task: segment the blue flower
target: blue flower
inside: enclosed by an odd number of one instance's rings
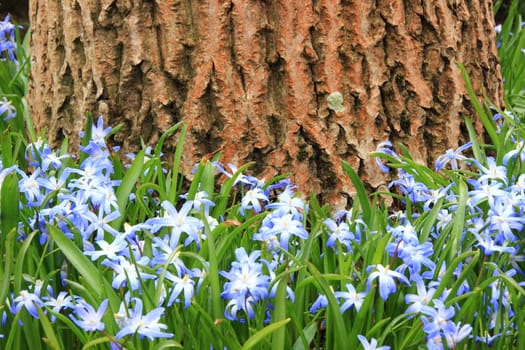
[[[490,347],[493,345],[494,340],[502,336],[503,335],[502,333],[498,333],[493,335],[486,333],[486,335],[480,336],[476,336],[476,342],[480,342],[486,344]]]
[[[328,300],[325,294],[320,294],[309,309],[310,313],[314,314],[317,310],[321,309],[325,309],[328,305]]]
[[[15,298],[14,301],[15,304],[13,309],[13,313],[17,314],[23,307],[28,311],[31,316],[38,319],[39,317],[38,313],[37,308],[43,306],[43,302],[40,298],[39,293],[33,293],[26,290],[21,290],[18,297]]]
[[[11,101],[6,99],[4,96],[3,98],[0,102],[0,116],[1,116],[5,114],[7,115],[3,118],[3,121],[7,121],[16,117],[16,108],[13,106]]]
[[[514,255],[516,250],[514,247],[502,245],[498,245],[493,238],[485,233],[478,234],[477,232],[472,232],[475,237],[476,237],[477,241],[477,246],[481,247],[484,254],[488,256],[492,255],[494,252],[507,253]]]
[[[172,305],[176,301],[177,301],[180,294],[183,293],[185,302],[184,303],[184,308],[188,308],[190,306],[194,293],[194,286],[195,282],[191,278],[191,271],[186,271],[182,277],[177,276],[168,271],[165,274],[165,278],[173,283],[173,287],[167,304],[168,307]]]
[[[241,215],[245,215],[245,210],[253,209],[257,213],[262,211],[261,201],[268,202],[268,198],[266,194],[262,189],[258,187],[254,187],[246,192],[241,200],[241,204],[240,211]]]
[[[22,178],[19,181],[19,189],[21,193],[23,193],[27,200],[29,206],[36,206],[40,205],[44,197],[43,192],[37,179],[42,175],[42,171],[38,167],[29,177],[22,171],[18,171]]]
[[[487,167],[477,163],[478,168],[482,171],[483,175],[479,177],[478,181],[481,183],[486,183],[492,181],[502,181],[506,184],[508,180],[507,177],[507,169],[505,166],[497,165],[496,160],[492,157],[487,157]]]
[[[117,260],[119,255],[125,255],[127,252],[127,242],[122,236],[118,236],[110,243],[102,239],[96,241],[96,244],[102,249],[98,250],[84,251],[85,256],[90,256],[93,262],[101,257],[106,257],[111,260]]]
[[[163,265],[169,261],[169,266],[173,266],[179,275],[183,274],[187,269],[182,259],[180,259],[180,250],[177,250],[177,246],[173,247],[169,245],[169,240],[167,237],[163,239],[154,236],[153,241],[153,258],[151,261],[151,266],[159,265]]]
[[[142,340],[145,336],[150,340],[158,338],[169,338],[173,337],[173,333],[167,333],[163,331],[167,326],[159,322],[164,313],[164,308],[161,307],[153,309],[143,316],[143,304],[140,298],[134,298],[135,303],[135,307],[129,311],[129,316],[120,321],[124,325],[115,336],[116,339],[120,339],[128,335],[138,334]]]
[[[51,311],[55,313],[59,313],[63,308],[72,309],[76,308],[73,302],[73,299],[67,292],[61,291],[56,298],[52,297],[45,297],[44,299],[45,301],[43,305],[49,307],[51,307]],[[54,322],[57,316],[53,315],[51,317],[51,321]]]
[[[391,227],[388,229],[392,236],[396,241],[402,240],[405,244],[413,244],[415,245],[419,243],[419,239],[418,234],[414,226],[407,220],[406,220],[404,224],[397,225],[396,227]]]
[[[108,136],[112,129],[111,127],[104,128],[104,124],[103,117],[99,116],[97,123],[92,125],[91,132],[91,136],[90,140],[99,145],[105,147],[106,143],[105,142],[105,138]],[[81,138],[84,137],[85,132],[80,130],[79,135]]]
[[[451,327],[451,323],[454,323],[450,320],[455,316],[455,312],[453,307],[446,307],[444,303],[441,300],[435,299],[433,300],[434,308],[425,308],[421,310],[425,315],[423,318],[423,322],[424,326],[423,329],[428,336],[432,338],[437,335],[441,334],[441,331],[445,331]]]
[[[104,233],[107,232],[114,236],[118,236],[119,232],[110,225],[111,222],[121,217],[120,211],[116,210],[105,215],[103,208],[99,208],[97,216],[94,212],[89,211],[85,213],[85,217],[90,223],[84,232],[82,232],[82,236],[86,239],[94,232],[96,232],[95,240],[104,240]]]
[[[436,159],[436,172],[444,168],[446,164],[451,163],[451,168],[455,170],[459,168],[458,161],[467,161],[471,159],[461,154],[461,153],[466,150],[472,147],[473,142],[469,142],[459,147],[456,150],[450,149]]]
[[[333,293],[336,298],[340,298],[344,300],[340,307],[341,314],[343,313],[348,309],[353,306],[355,307],[356,311],[359,311],[364,301],[366,294],[365,292],[357,292],[354,286],[350,283],[346,285],[347,291],[337,291]]]
[[[456,349],[459,342],[466,338],[470,336],[472,331],[472,326],[468,324],[461,326],[461,323],[451,323],[450,326],[445,333],[445,336],[447,343],[448,348],[452,349]]]
[[[420,279],[416,280],[417,294],[405,294],[405,303],[410,305],[405,312],[407,313],[411,313],[413,312],[418,313],[422,312],[428,314],[432,312],[432,307],[428,305],[433,300],[433,296],[436,290],[435,288],[426,288],[423,278],[418,278]]]
[[[506,241],[513,242],[517,240],[517,238],[513,231],[514,229],[517,232],[521,231],[525,222],[523,215],[516,213],[514,207],[506,204],[503,200],[497,200],[491,207],[488,213],[490,221],[489,227],[488,229],[498,233],[494,242],[501,244]]]
[[[14,24],[10,20],[10,16],[6,16],[3,21],[0,21],[0,56],[5,52],[8,58],[18,66],[18,62],[15,55],[17,51],[17,45],[15,39],[15,28]],[[0,60],[4,60],[4,58],[0,57]]]
[[[144,256],[133,263],[124,257],[118,255],[118,259],[113,261],[106,259],[102,262],[102,265],[110,267],[114,271],[115,275],[112,284],[112,288],[118,289],[124,285],[127,284],[131,290],[139,290],[141,283],[144,279],[153,279],[157,276],[143,272],[141,266],[148,266],[148,257]]]
[[[379,143],[376,148],[376,152],[378,153],[382,153],[388,155],[397,159],[399,159],[399,157],[392,148],[392,144],[389,140],[385,140],[385,141]],[[386,173],[390,171],[390,168],[384,164],[384,162],[378,157],[375,158],[377,164],[381,171]]]
[[[71,158],[71,155],[67,154],[58,155],[58,151],[53,151],[49,145],[45,143],[39,138],[36,142],[29,144],[26,148],[25,153],[25,157],[29,164],[35,167],[39,167],[45,172],[49,171],[51,166],[56,170],[60,169],[62,166],[62,160],[67,158]]]
[[[427,242],[420,244],[399,244],[399,248],[398,255],[409,268],[411,275],[420,274],[421,272],[422,265],[426,266],[429,270],[434,271],[436,265],[431,258],[434,252],[432,243]]]
[[[180,210],[178,210],[168,201],[163,201],[161,205],[164,210],[164,216],[160,218],[154,218],[150,219],[146,222],[150,227],[152,232],[156,232],[160,230],[164,227],[171,227],[170,246],[173,247],[179,244],[180,236],[183,232],[192,236],[198,235],[198,231],[200,231],[202,224],[200,220],[189,215],[190,212],[193,206],[193,203],[188,201],[184,203]]]
[[[295,220],[293,214],[287,214],[281,217],[272,217],[271,222],[271,227],[267,234],[272,235],[279,235],[279,243],[281,248],[288,250],[289,241],[292,236],[296,236],[302,239],[308,239],[308,233],[305,229],[301,221]]]
[[[293,188],[295,187],[288,185],[283,192],[278,195],[278,202],[274,202],[266,205],[266,209],[274,209],[273,215],[280,216],[287,214],[291,214],[298,219],[302,219],[302,213],[308,211],[308,206],[304,200],[294,195]]]
[[[215,204],[212,200],[209,199],[209,194],[205,191],[198,191],[192,200],[189,200],[189,202],[193,203],[193,208],[200,213],[201,207],[204,207],[204,212],[207,216],[208,215],[210,206],[211,207],[216,205]],[[187,196],[181,196],[183,198]]]
[[[351,243],[355,236],[350,230],[348,223],[344,222],[337,223],[332,219],[328,218],[323,221],[324,225],[328,227],[329,233],[329,237],[326,244],[328,248],[333,248],[336,242],[337,241],[346,247],[348,252],[352,251]]]
[[[506,153],[504,157],[503,158],[503,164],[507,165],[509,160],[514,158],[519,157],[522,162],[525,160],[525,144],[523,140],[515,140],[514,147],[515,148]]]
[[[378,341],[374,338],[371,338],[371,340],[369,343],[368,340],[362,335],[357,335],[358,338],[362,345],[364,349],[365,350],[388,350],[391,348],[388,346],[382,346],[378,347],[377,342]]]
[[[389,187],[398,186],[402,193],[402,194],[407,196],[413,202],[423,202],[429,200],[431,192],[425,184],[415,181],[413,176],[401,170],[399,172],[399,179],[394,181],[390,182]]]
[[[46,190],[47,193],[53,192],[53,191],[65,193],[69,193],[69,190],[67,188],[67,181],[71,172],[71,168],[66,168],[60,174],[58,178],[54,176],[46,177],[40,177],[36,180],[40,187]]]
[[[489,206],[493,206],[497,198],[498,199],[502,199],[511,195],[501,187],[504,185],[500,182],[481,183],[477,181],[470,182],[475,186],[474,190],[469,191],[470,203],[473,207],[479,203],[486,201],[488,202]]]
[[[211,162],[215,169],[227,177],[232,178],[236,173],[237,175],[233,185],[236,185],[240,183],[247,185],[253,188],[256,187],[262,187],[265,183],[256,178],[251,176],[247,176],[241,173],[238,173],[238,167],[231,163],[230,162],[227,166],[230,168],[231,172],[229,172],[226,170],[221,162],[215,161]]]
[[[69,315],[76,325],[85,331],[89,332],[100,331],[104,330],[105,326],[102,320],[103,317],[108,305],[108,299],[105,299],[99,306],[98,310],[95,310],[91,305],[84,301],[82,301],[74,307],[74,314]]]
[[[379,278],[379,292],[382,299],[386,300],[390,294],[395,293],[396,289],[396,283],[394,279],[395,278],[409,285],[409,280],[405,276],[400,273],[396,271],[391,270],[388,264],[386,267],[378,263],[375,267],[375,271],[370,274],[367,281],[368,288],[369,290],[374,279]]]
[[[262,272],[263,264],[257,261],[260,255],[260,251],[254,251],[248,256],[244,248],[242,247],[235,250],[237,261],[232,263],[232,267],[229,272],[223,271],[219,273],[230,281],[224,284],[224,289],[221,295],[222,298],[230,300],[226,307],[225,314],[226,319],[236,320],[238,311],[243,311],[248,314],[249,319],[255,316],[253,305],[262,300],[268,297],[269,291],[270,276],[266,275]]]

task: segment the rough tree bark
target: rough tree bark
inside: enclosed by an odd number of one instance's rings
[[[342,173],[340,159],[348,160],[372,189],[385,184],[385,179],[368,155],[380,141],[388,139],[408,145],[415,159],[428,163],[444,151],[466,141],[461,115],[474,115],[455,61],[463,63],[470,74],[476,91],[500,105],[502,89],[495,43],[494,23],[491,0],[365,0],[149,0],[37,0],[30,3],[32,74],[29,100],[37,128],[46,128],[49,140],[55,144],[67,136],[73,140],[83,125],[86,111],[104,115],[111,125],[124,122],[124,128],[114,139],[128,150],[137,150],[141,137],[148,144],[154,144],[165,130],[182,119],[190,131],[184,154],[184,172],[188,174],[194,163],[206,155],[220,151],[224,162],[242,163],[256,161],[253,172],[266,178],[289,171],[303,192],[312,191],[340,207],[353,192],[353,187]],[[335,92],[342,92],[344,111],[335,111],[329,108],[326,97]]]

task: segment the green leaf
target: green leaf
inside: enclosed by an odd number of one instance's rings
[[[247,350],[252,348],[267,337],[273,332],[274,332],[280,328],[285,326],[292,319],[288,318],[278,322],[272,323],[254,334],[246,341],[241,350]]]
[[[50,321],[40,307],[37,307],[37,311],[39,316],[40,323],[44,331],[46,338],[44,338],[45,343],[50,347],[53,349],[58,350],[62,349],[58,340],[58,338],[54,331]]]
[[[190,187],[188,191],[188,199],[193,200],[195,196],[198,191],[205,191],[208,195],[211,200],[214,193],[214,181],[215,177],[214,173],[215,169],[211,162],[206,160],[201,160],[201,161],[195,173],[195,175],[191,183]]]
[[[330,319],[327,325],[330,325],[334,327],[331,332],[335,337],[335,344],[331,344],[334,348],[343,349],[348,345],[347,331],[343,317],[340,311],[339,304],[335,298],[332,289],[324,277],[316,267],[312,263],[308,262],[307,265],[309,270],[316,281],[323,293],[327,298],[329,303],[328,308]]]
[[[117,201],[121,216],[117,219],[112,222],[111,226],[118,230],[122,226],[123,222],[126,218],[126,209],[129,197],[133,190],[136,186],[137,182],[143,171],[144,163],[144,149],[136,155],[134,160],[131,166],[127,171],[118,188],[116,193]]]
[[[3,166],[6,167],[13,165],[13,158],[12,141],[11,134],[9,128],[2,133],[2,139],[0,151]]]
[[[372,211],[370,203],[368,197],[368,195],[361,180],[358,175],[355,171],[350,165],[350,164],[343,160],[342,165],[343,169],[350,178],[356,189],[357,193],[357,197],[363,213],[363,218],[365,222],[369,222],[371,215],[371,211]]]
[[[223,327],[227,328],[228,326],[231,331],[231,326],[230,322],[218,319],[213,320],[210,315],[198,302],[192,301],[192,308],[196,309],[198,315],[201,319],[201,325],[207,327],[214,335],[225,343],[227,348],[231,350],[238,350],[242,348],[238,340],[238,335],[232,331],[230,332],[222,332],[221,329]]]
[[[21,262],[31,261],[31,259],[26,257],[28,250],[32,247],[31,243],[36,236],[39,231],[35,230],[30,234],[26,237],[20,248],[18,248],[17,256],[15,261],[19,262],[15,264],[13,280],[14,287],[14,293],[17,294],[20,292],[23,281],[24,281],[23,270],[25,264]]]
[[[274,307],[274,317],[272,318],[272,322],[280,322],[285,320],[286,312],[286,289],[287,285],[288,273],[283,274],[278,282],[277,291],[275,296]],[[283,327],[274,332],[272,339],[272,349],[276,350],[285,349],[285,328]]]
[[[162,134],[154,149],[154,153],[156,157],[160,157],[160,153],[162,152],[162,148],[167,138],[172,135],[179,129],[182,124],[182,122],[180,122],[174,125]]]
[[[208,221],[205,216],[204,211],[204,206],[202,206],[201,211],[202,221],[204,224],[204,229],[208,237],[205,242],[208,252],[209,269],[208,270],[209,274],[208,276],[211,288],[211,293],[213,312],[213,317],[218,318],[221,316],[223,308],[220,296],[221,288],[219,278],[219,265],[217,257],[217,251],[215,245],[215,240],[214,231],[211,231],[209,225]]]
[[[307,344],[303,344],[302,338],[298,338],[295,343],[293,347],[293,350],[303,350],[310,349],[309,345],[310,345],[316,334],[317,333],[318,325],[316,322],[311,322],[310,324],[305,327],[302,331],[302,333],[305,339],[306,343]]]
[[[458,178],[454,180],[457,185],[458,190],[457,201],[457,209],[455,210],[454,217],[452,224],[451,236],[446,249],[449,249],[449,254],[448,261],[452,261],[457,255],[460,250],[461,238],[463,234],[465,226],[466,221],[465,219],[466,205],[468,198],[468,191],[467,186],[464,181],[463,181]]]
[[[460,63],[458,61],[457,65],[459,68],[465,83],[470,102],[473,106],[492,142],[499,149],[498,138],[495,127],[494,122],[490,116],[488,116],[478,100],[478,98],[475,93],[472,84],[465,67]]]
[[[99,296],[102,296],[103,290],[100,282],[102,278],[101,273],[73,242],[65,234],[55,227],[51,225],[47,226],[51,236],[56,244],[67,258],[68,260],[86,280],[91,288],[96,291]]]
[[[92,135],[93,121],[92,115],[89,111],[86,114],[86,119],[83,132],[84,132],[81,142],[82,147],[86,147],[89,143],[91,139]],[[79,163],[80,165],[86,159],[88,155],[84,152],[80,152]]]
[[[88,341],[82,348],[82,350],[86,350],[94,347],[100,344],[108,343],[112,340],[106,336],[102,337],[101,337]]]
[[[6,234],[2,233],[0,235],[5,236],[5,240],[0,247],[0,254],[2,254],[3,259],[0,259],[2,263],[3,267],[3,272],[2,270],[2,266],[0,266],[0,271],[2,274],[0,281],[0,310],[3,309],[8,294],[10,289],[10,281],[14,264],[15,243],[17,232],[14,227],[11,231]]]
[[[19,218],[19,199],[20,195],[18,185],[18,176],[16,172],[12,172],[7,175],[1,183],[0,202],[0,229],[2,234],[6,234],[14,228],[18,228]]]
[[[47,225],[51,237],[71,264],[75,267],[80,274],[86,281],[88,286],[97,293],[98,301],[108,296],[112,308],[118,308],[120,298],[115,293],[108,281],[104,279],[101,273],[97,268],[65,234],[55,227],[51,225]]]
[[[485,163],[485,156],[480,145],[478,141],[478,137],[477,132],[474,127],[471,120],[467,117],[464,117],[465,124],[469,135],[469,138],[472,142],[472,149],[475,159],[482,164]]]
[[[173,165],[171,173],[172,175],[171,182],[171,186],[168,193],[168,198],[172,203],[176,201],[178,192],[178,182],[179,182],[178,178],[179,170],[182,154],[187,128],[187,126],[183,125],[182,129],[179,135],[179,140],[178,140],[173,159]]]
[[[168,341],[164,341],[156,347],[157,350],[161,350],[171,348],[183,348],[183,347],[179,342],[172,340],[166,340]]]

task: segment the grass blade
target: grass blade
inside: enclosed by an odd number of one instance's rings
[[[285,320],[286,312],[286,291],[288,274],[286,273],[281,276],[280,280],[277,282],[278,284],[274,305],[274,313],[273,322],[281,322]],[[285,349],[285,330],[287,330],[283,327],[275,331],[272,337],[272,349],[276,350]]]
[[[14,228],[18,227],[19,219],[19,199],[20,195],[18,185],[18,175],[14,172],[10,172],[1,183],[0,202],[0,229],[3,234],[6,234]]]
[[[491,117],[487,115],[484,109],[478,100],[478,98],[475,93],[471,82],[467,72],[465,68],[461,63],[457,63],[465,83],[466,88],[471,102],[478,116],[481,120],[483,125],[491,140],[493,144],[499,149],[498,138],[495,127],[494,122]]]
[[[15,249],[16,229],[13,229],[12,231],[6,234],[5,233],[1,233],[2,236],[6,236],[4,243],[0,247],[1,248],[5,248],[3,252],[0,251],[2,254],[3,259],[0,260],[3,266],[0,266],[0,273],[2,273],[2,276],[0,280],[0,310],[4,308],[4,304],[6,300],[11,285],[10,280],[14,264],[14,258],[13,260]]]
[[[278,329],[285,326],[292,319],[288,318],[281,321],[273,323],[267,326],[251,336],[245,343],[242,348],[242,350],[246,350],[251,349],[256,345]]]
[[[357,197],[362,210],[364,222],[368,222],[371,216],[371,206],[369,201],[368,196],[363,184],[358,175],[352,167],[346,162],[342,160],[342,165],[343,169],[350,178],[356,189],[357,193]]]
[[[60,344],[51,324],[51,323],[47,317],[47,316],[42,310],[40,307],[37,307],[37,311],[39,316],[40,322],[41,325],[44,331],[45,336],[44,341],[48,347],[49,346],[52,349],[56,350],[60,350],[61,348]]]
[[[48,229],[53,240],[68,260],[86,280],[88,286],[94,290],[99,300],[104,297],[108,297],[112,308],[118,308],[120,298],[117,296],[107,280],[103,279],[101,272],[97,268],[67,236],[54,226],[48,225]]]
[[[136,186],[137,181],[141,175],[143,171],[144,163],[144,150],[141,150],[136,156],[131,166],[126,173],[121,183],[116,192],[117,201],[121,216],[117,219],[112,222],[112,227],[118,230],[122,225],[126,217],[126,209],[129,197],[133,190]]]

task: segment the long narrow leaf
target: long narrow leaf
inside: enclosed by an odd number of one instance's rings
[[[75,267],[80,274],[84,277],[90,288],[96,292],[100,302],[103,297],[108,297],[112,307],[117,308],[119,297],[115,294],[108,281],[103,278],[100,272],[93,264],[67,236],[54,226],[48,225],[48,229],[52,238],[61,251],[67,258],[70,263]]]
[[[358,175],[352,167],[346,162],[342,160],[342,165],[343,169],[350,178],[355,187],[357,192],[357,196],[363,213],[363,218],[366,223],[369,220],[371,215],[371,207],[367,193],[361,180]]]
[[[305,327],[302,331],[302,335],[304,336],[306,344],[303,344],[303,342],[301,338],[297,339],[293,347],[293,350],[304,350],[309,349],[309,346],[317,333],[318,325],[316,322],[311,322],[310,324]]]
[[[471,102],[478,116],[481,120],[484,127],[494,145],[498,147],[498,138],[492,118],[486,114],[477,97],[475,93],[471,82],[465,67],[461,63],[457,63],[465,83],[466,89],[469,96]]]
[[[178,140],[173,159],[173,165],[171,173],[171,185],[168,194],[168,198],[171,202],[175,202],[177,197],[179,179],[178,178],[180,165],[184,143],[185,138],[187,129],[187,125],[183,125],[182,129],[179,135],[179,140]]]
[[[3,253],[3,259],[1,261],[4,266],[0,267],[0,271],[2,274],[0,281],[0,310],[3,309],[11,285],[10,282],[14,265],[15,241],[17,232],[14,227],[8,234],[3,233],[1,234],[6,236],[4,243],[0,248],[5,250],[3,252],[0,250],[0,253]]]
[[[308,268],[312,275],[319,285],[322,291],[328,299],[329,305],[329,309],[331,317],[333,317],[333,324],[334,328],[332,332],[336,337],[335,342],[336,340],[337,348],[343,349],[348,345],[347,338],[347,332],[345,326],[344,320],[340,311],[338,302],[337,301],[330,286],[317,268],[312,264],[308,263]]]
[[[292,319],[288,318],[281,321],[273,323],[269,325],[252,335],[245,343],[242,348],[242,350],[246,350],[251,349],[260,342],[269,336],[273,332],[274,332],[280,328],[285,326]]]
[[[14,172],[9,173],[1,183],[0,206],[0,231],[4,234],[6,234],[14,228],[18,227],[19,221],[19,199],[20,195],[18,185],[18,175]]]
[[[273,322],[280,322],[285,320],[286,314],[286,294],[287,280],[288,274],[284,274],[279,281],[275,298],[274,307],[275,307],[274,312]],[[281,327],[274,332],[272,338],[272,349],[276,350],[285,349],[285,328]]]
[[[144,163],[144,150],[141,150],[136,156],[131,166],[126,173],[119,186],[116,193],[117,201],[121,216],[117,219],[112,222],[112,228],[119,229],[122,225],[126,217],[126,209],[129,197],[133,190],[136,186],[137,182],[143,171]]]
[[[57,336],[54,331],[50,321],[40,307],[37,307],[37,310],[42,328],[43,328],[46,339],[44,340],[47,345],[53,349],[58,350],[62,349],[61,348],[60,343]]]

